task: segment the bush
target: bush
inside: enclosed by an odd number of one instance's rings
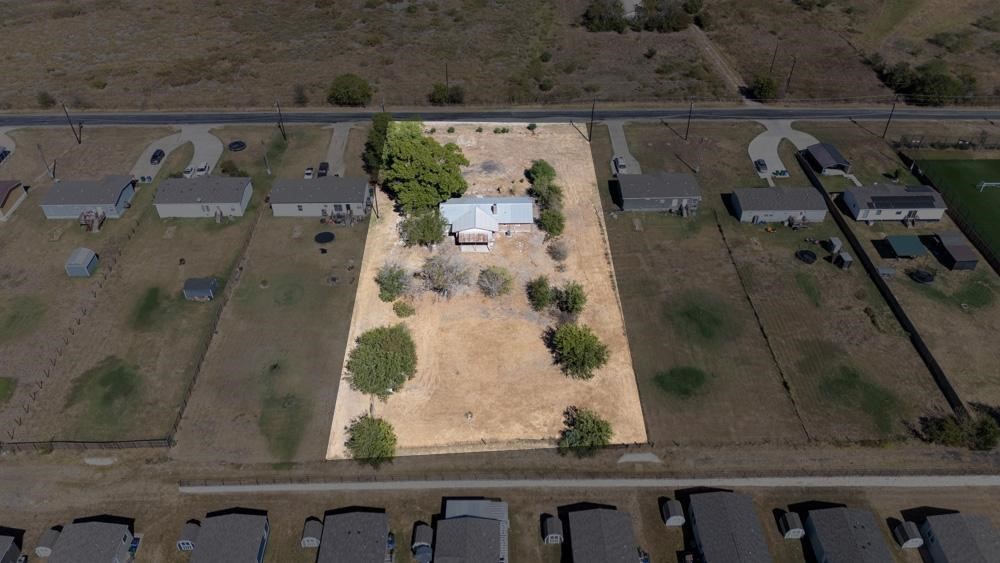
[[[992,417],[988,416],[972,417],[960,420],[950,414],[945,416],[927,417],[921,420],[924,437],[930,442],[951,447],[965,447],[971,450],[987,451],[995,448],[1000,440],[1000,427]]]
[[[553,167],[545,160],[540,159],[532,161],[532,166],[524,172],[526,177],[532,184],[547,184],[552,182],[556,178],[556,173]]]
[[[526,128],[533,133],[537,128],[537,124],[533,123],[529,123]]]
[[[577,315],[582,312],[587,301],[586,294],[581,284],[574,282],[568,282],[565,286],[557,291],[556,298],[556,305],[559,310],[570,315]]]
[[[627,26],[623,5],[620,0],[592,0],[588,5],[582,17],[582,23],[587,30],[593,32],[613,31],[620,33],[624,32]]]
[[[448,127],[446,131],[448,132],[446,133],[453,133],[455,132],[455,128],[453,127]]]
[[[777,85],[771,77],[761,75],[754,78],[750,85],[748,95],[755,100],[772,100],[777,98]]]
[[[427,259],[419,273],[419,277],[423,280],[425,288],[449,299],[458,289],[469,284],[469,271],[461,263],[447,256],[437,255]]]
[[[544,92],[551,91],[555,85],[554,81],[550,78],[546,77],[541,80],[538,85],[539,89]]]
[[[558,441],[558,447],[561,454],[572,452],[581,457],[592,455],[599,449],[610,444],[613,433],[610,423],[602,418],[593,411],[586,409],[580,409],[570,406],[564,413],[564,422],[565,426]]]
[[[219,168],[220,171],[223,175],[231,177],[249,177],[250,175],[245,171],[241,169],[231,160],[225,160],[220,163]]]
[[[683,4],[683,10],[689,14],[693,15],[697,13],[702,9],[703,5],[703,0],[685,0]]]
[[[490,266],[480,271],[477,283],[483,294],[489,297],[496,297],[502,295],[508,294],[511,290],[513,283],[513,277],[509,271],[502,267],[498,266]]]
[[[398,318],[406,318],[412,316],[416,313],[414,306],[410,303],[406,301],[401,300],[393,303],[393,309]]]
[[[702,29],[707,31],[712,29],[715,21],[713,16],[709,12],[705,11],[698,14],[694,16],[693,21],[695,25]]]
[[[305,86],[301,84],[296,84],[293,89],[293,103],[297,106],[304,106],[308,104],[309,100],[306,91]]]
[[[347,436],[346,447],[352,458],[368,463],[376,467],[394,457],[397,444],[397,438],[391,425],[387,421],[367,415],[362,415],[352,421],[347,430]]]
[[[416,349],[408,329],[402,324],[380,327],[366,331],[357,338],[357,346],[351,351],[346,367],[352,388],[358,391],[376,396],[384,400],[394,391],[402,387],[406,380],[412,377],[416,370]]]
[[[48,109],[52,107],[57,103],[53,96],[46,91],[39,91],[36,96],[36,99],[38,106],[44,109]]]
[[[480,126],[478,127],[477,127],[475,131],[478,133],[482,133],[483,132],[483,128]]]
[[[601,342],[588,326],[568,323],[560,326],[553,331],[551,340],[556,362],[560,365],[565,374],[578,379],[591,379],[594,375],[594,370],[598,369],[607,363],[609,352],[607,346]]]
[[[369,83],[363,78],[357,75],[348,73],[337,76],[332,82],[328,92],[327,101],[331,104],[341,106],[363,106],[369,103],[374,93],[373,89]]]
[[[384,302],[389,302],[393,301],[405,293],[408,287],[408,283],[409,279],[406,271],[399,265],[392,263],[387,263],[378,270],[375,280],[379,287],[379,298]]]
[[[434,83],[432,90],[428,95],[428,101],[433,105],[452,105],[464,103],[464,88],[458,85],[448,86],[443,83]]]
[[[648,59],[651,59],[656,56],[657,52],[656,48],[652,46],[650,46],[644,53],[644,57]]]
[[[447,227],[447,222],[437,209],[433,209],[412,214],[406,217],[400,224],[401,235],[406,246],[431,246],[441,242],[445,236],[444,232]]]
[[[554,292],[546,276],[540,276],[529,281],[526,285],[526,291],[529,302],[533,310],[538,311],[542,311],[549,307],[555,300]]]
[[[552,58],[552,54],[548,51],[545,51],[540,54],[539,60],[544,63],[545,62],[549,62]]]
[[[563,233],[565,226],[565,218],[560,211],[553,209],[544,209],[540,214],[538,221],[538,225],[542,230],[546,232],[548,237],[556,237]]]
[[[567,245],[563,241],[559,240],[557,241],[552,241],[548,246],[546,250],[550,257],[557,262],[563,262],[568,258],[569,250]]]

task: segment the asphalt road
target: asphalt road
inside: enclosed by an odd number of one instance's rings
[[[277,115],[273,112],[206,111],[202,112],[135,112],[105,113],[73,112],[73,120],[90,125],[234,124],[275,123]],[[701,120],[758,120],[762,119],[821,120],[854,119],[859,120],[884,120],[888,118],[890,108],[795,108],[749,105],[741,107],[696,109],[693,118]],[[528,109],[494,110],[428,108],[424,110],[395,110],[389,109],[396,118],[432,121],[561,122],[571,121],[584,122],[591,118],[590,108],[572,109]],[[1000,120],[1000,109],[980,108],[975,109],[921,108],[896,108],[893,119],[904,120]],[[687,108],[604,109],[597,107],[596,120],[624,119],[635,120],[682,119],[688,116]],[[332,123],[368,120],[376,109],[353,111],[322,111],[283,113],[287,123]],[[0,127],[47,126],[67,125],[63,113],[52,113],[42,114],[0,114]]]

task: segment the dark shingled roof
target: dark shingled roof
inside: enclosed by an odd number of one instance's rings
[[[701,198],[701,193],[695,175],[682,173],[656,172],[649,174],[624,174],[617,177],[623,199],[651,199],[674,198]]]
[[[927,522],[939,546],[949,561],[976,563],[1000,563],[1000,536],[988,517],[961,513],[927,516]]]
[[[133,181],[131,176],[107,176],[100,180],[62,181],[53,184],[43,198],[42,205],[101,205],[114,206],[118,201],[120,195],[127,184]]]
[[[814,549],[821,546],[828,563],[893,563],[894,561],[886,543],[881,529],[870,511],[843,507],[809,511],[807,518],[807,528],[811,525],[815,533],[809,537]]]
[[[434,563],[497,563],[501,557],[500,533],[502,521],[468,516],[440,520],[437,525],[436,539],[434,545]]]
[[[252,181],[248,177],[202,176],[188,179],[180,178],[172,178],[164,180],[157,189],[154,203],[159,204],[225,204],[240,203],[243,198],[245,187]]]
[[[217,563],[227,561],[255,561],[267,519],[263,514],[228,513],[206,517],[202,523],[195,548],[188,563]]]
[[[130,531],[128,525],[121,523],[91,521],[87,522],[74,522],[65,527],[54,544],[52,554],[48,561],[52,563],[87,563],[103,561],[111,561],[112,557],[121,550],[123,537]]]
[[[806,151],[818,165],[825,169],[840,166],[849,166],[849,162],[834,145],[827,143],[819,143],[807,147]]]
[[[277,180],[270,193],[270,203],[287,203],[292,204],[315,203],[359,203],[365,201],[368,193],[368,177],[346,177],[327,176],[308,180],[302,179],[283,179]]]
[[[389,527],[387,515],[383,512],[359,512],[328,514],[324,519],[322,537],[317,563],[383,563],[385,559]]]
[[[810,187],[806,188],[780,187],[758,187],[754,188],[736,188],[733,192],[743,210],[776,211],[823,211],[827,210],[826,202],[818,190]]]
[[[604,508],[593,509],[570,512],[568,516],[573,563],[635,563],[638,559],[637,543],[634,534],[631,517],[628,513]]]
[[[688,509],[701,540],[703,556],[706,563],[772,563],[772,559],[768,550],[762,527],[750,497],[744,494],[728,492],[710,492],[691,495]]]

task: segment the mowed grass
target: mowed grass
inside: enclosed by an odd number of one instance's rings
[[[817,308],[821,306],[822,302],[822,295],[815,276],[807,272],[800,271],[795,273],[794,278],[798,287],[805,293],[809,301]]]
[[[127,429],[135,423],[135,407],[141,392],[141,383],[142,379],[135,366],[116,356],[109,356],[76,378],[65,404],[65,411],[68,417],[72,419],[73,424],[67,424],[68,432],[72,439],[95,440],[114,439],[125,434]]]
[[[296,454],[303,439],[307,425],[312,414],[312,402],[301,393],[301,383],[294,380],[298,377],[289,373],[290,367],[285,359],[275,361],[261,373],[261,384],[263,391],[261,397],[261,410],[258,422],[259,430],[266,439],[270,453],[281,462],[291,461]]]
[[[676,300],[665,303],[664,312],[671,322],[680,337],[706,345],[722,345],[729,339],[738,335],[742,329],[742,322],[731,315],[723,304],[721,299],[706,290],[690,290]]]
[[[702,370],[696,367],[682,366],[658,373],[653,379],[659,388],[669,395],[682,399],[690,399],[703,392],[709,376]]]
[[[887,435],[891,433],[897,420],[902,418],[903,412],[900,401],[891,391],[872,381],[859,370],[850,366],[838,365],[832,374],[827,376],[820,382],[819,389],[821,397],[828,402],[847,408],[856,409],[865,414],[880,433]]]
[[[1000,182],[1000,160],[973,160],[944,159],[940,160],[920,160],[917,165],[942,194],[950,207],[964,218],[996,255],[1000,255],[1000,187],[987,188],[981,192],[975,187],[982,181]]]
[[[175,299],[162,289],[154,286],[147,289],[135,304],[131,318],[131,326],[138,330],[150,329],[163,321],[168,314]]]
[[[15,300],[0,311],[0,343],[8,342],[29,334],[38,328],[47,310],[46,304],[37,298],[31,297],[22,297]]]
[[[0,407],[10,400],[16,388],[17,382],[15,379],[8,377],[0,377]]]
[[[921,284],[907,278],[909,284],[925,295],[935,300],[948,305],[973,309],[983,309],[991,306],[995,301],[996,286],[985,272],[981,271],[965,279],[959,287],[950,293],[934,284]]]

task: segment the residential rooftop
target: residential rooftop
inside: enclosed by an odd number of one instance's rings
[[[270,202],[281,204],[325,203],[354,203],[365,202],[368,194],[369,186],[369,181],[367,177],[348,177],[326,176],[320,178],[308,179],[280,179],[276,181],[270,193]]]
[[[131,176],[117,175],[119,176],[107,176],[100,180],[74,180],[60,181],[53,184],[43,198],[42,205],[106,205],[110,207],[116,205],[125,186],[133,180]]]
[[[693,198],[701,197],[701,191],[694,175],[685,173],[659,172],[645,174],[622,174],[617,177],[623,199]]]
[[[250,177],[205,176],[187,179],[183,178],[170,178],[161,182],[157,189],[154,204],[230,204],[242,202],[246,186],[251,182]]]

